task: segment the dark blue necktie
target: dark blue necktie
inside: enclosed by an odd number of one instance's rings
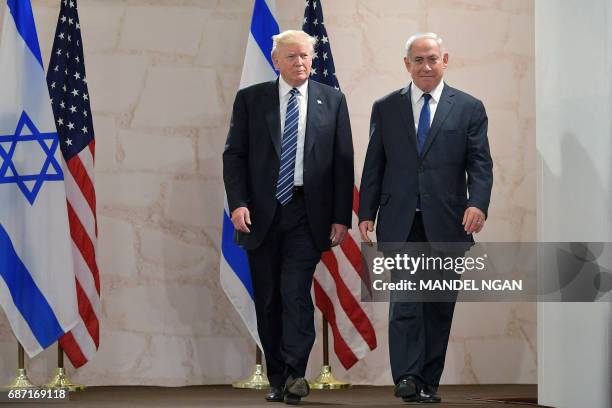
[[[424,103],[420,113],[418,127],[417,132],[418,150],[419,154],[423,154],[423,150],[430,128],[430,113],[429,100],[431,99],[431,95],[426,93],[427,94],[423,94]]]
[[[279,172],[276,188],[276,197],[280,204],[284,206],[291,201],[293,195],[295,164],[296,158],[299,114],[299,107],[297,99],[299,92],[295,87],[290,92],[290,97],[287,106],[284,129],[281,146],[281,156]]]
[[[418,126],[417,133],[417,137],[418,149],[419,155],[422,155],[425,144],[430,128],[430,108],[428,103],[431,98],[431,94],[423,94],[424,103],[420,113]],[[417,200],[417,209],[421,209],[421,205],[420,194]]]

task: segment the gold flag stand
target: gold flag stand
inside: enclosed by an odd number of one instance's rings
[[[262,360],[262,353],[259,347],[256,347],[256,362],[253,373],[247,379],[234,382],[232,385],[233,388],[248,389],[264,389],[270,387],[269,382],[265,373],[263,369]]]
[[[16,377],[6,388],[10,390],[13,389],[33,389],[38,387],[33,384],[30,380],[27,374],[25,367],[25,355],[23,346],[18,342],[18,368]]]
[[[58,362],[55,375],[50,382],[45,385],[44,388],[55,389],[65,389],[71,392],[80,391],[85,389],[84,385],[72,383],[68,377],[65,371],[64,364],[64,352],[58,341]]]
[[[317,378],[310,382],[310,388],[315,389],[331,390],[336,389],[347,389],[352,387],[351,383],[338,380],[334,377],[329,361],[329,354],[328,321],[324,316],[322,321],[323,329],[323,364],[319,375]]]

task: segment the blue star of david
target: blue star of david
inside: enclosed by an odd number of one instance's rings
[[[25,111],[23,111],[16,127],[15,133],[11,135],[0,135],[0,184],[15,183],[19,188],[31,205],[33,205],[39,192],[44,182],[49,181],[56,181],[64,179],[61,167],[55,156],[59,143],[57,132],[42,133],[39,131]],[[41,154],[46,155],[45,160],[39,173],[37,174],[19,174],[19,173],[13,161],[13,156],[18,143],[25,142],[37,141],[41,148]],[[25,127],[30,130],[31,135],[21,135]],[[6,142],[10,142],[10,146],[7,151],[3,146]],[[25,183],[35,181],[30,189]],[[48,174],[51,166],[55,173]],[[51,141],[50,147],[44,141]],[[13,173],[9,175],[9,170]]]

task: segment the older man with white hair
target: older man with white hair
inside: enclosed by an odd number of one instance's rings
[[[448,61],[448,54],[444,49],[442,39],[434,33],[420,33],[407,40],[404,63],[412,79],[411,84],[378,100],[373,105],[370,126],[370,137],[360,187],[359,229],[363,240],[370,243],[369,233],[374,229],[374,221],[378,218],[376,234],[379,242],[417,242],[431,254],[436,254],[436,243],[467,243],[460,248],[467,248],[473,240],[472,234],[482,231],[487,214],[493,181],[492,164],[487,135],[487,115],[481,101],[446,84],[443,77]],[[407,402],[441,402],[437,389],[443,371],[455,302],[421,302],[395,301],[392,296],[389,315],[389,350],[396,396]]]
[[[346,100],[341,92],[322,84],[309,80],[316,39],[301,31],[288,30],[273,37],[272,61],[281,75],[274,81],[257,84],[239,91],[235,99],[229,133],[223,155],[224,182],[232,221],[237,233],[237,242],[247,251],[253,286],[259,336],[263,347],[271,389],[265,400],[296,404],[309,393],[309,386],[304,377],[310,351],[315,340],[314,309],[310,294],[314,271],[323,251],[342,242],[351,224],[354,176],[352,139]]]

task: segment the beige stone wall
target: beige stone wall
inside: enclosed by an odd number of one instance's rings
[[[252,7],[252,0],[79,0],[85,56],[97,142],[96,178],[99,222],[99,261],[103,290],[101,347],[95,359],[72,376],[77,381],[92,385],[129,384],[185,385],[227,383],[251,373],[254,350],[243,324],[221,291],[218,279],[219,247],[222,206],[221,154],[226,136],[231,105],[239,83]],[[339,81],[349,101],[356,157],[356,175],[360,177],[365,154],[371,104],[376,98],[403,86],[409,81],[402,62],[404,40],[415,31],[435,31],[444,37],[451,56],[446,81],[482,99],[489,115],[489,134],[495,165],[495,181],[489,220],[480,241],[535,241],[534,18],[532,0],[324,0],[324,9]],[[532,304],[458,304],[443,381],[447,383],[536,383],[535,308]],[[389,384],[385,304],[374,305],[379,347],[347,373],[333,360],[336,375],[357,384]],[[33,0],[44,62],[48,61],[60,0]],[[15,370],[15,343],[3,315],[0,319],[0,383],[7,383]],[[301,27],[303,0],[276,0],[281,29]],[[33,380],[44,382],[54,366],[54,349],[29,362]],[[321,363],[321,341],[316,343],[308,370],[313,377]]]

